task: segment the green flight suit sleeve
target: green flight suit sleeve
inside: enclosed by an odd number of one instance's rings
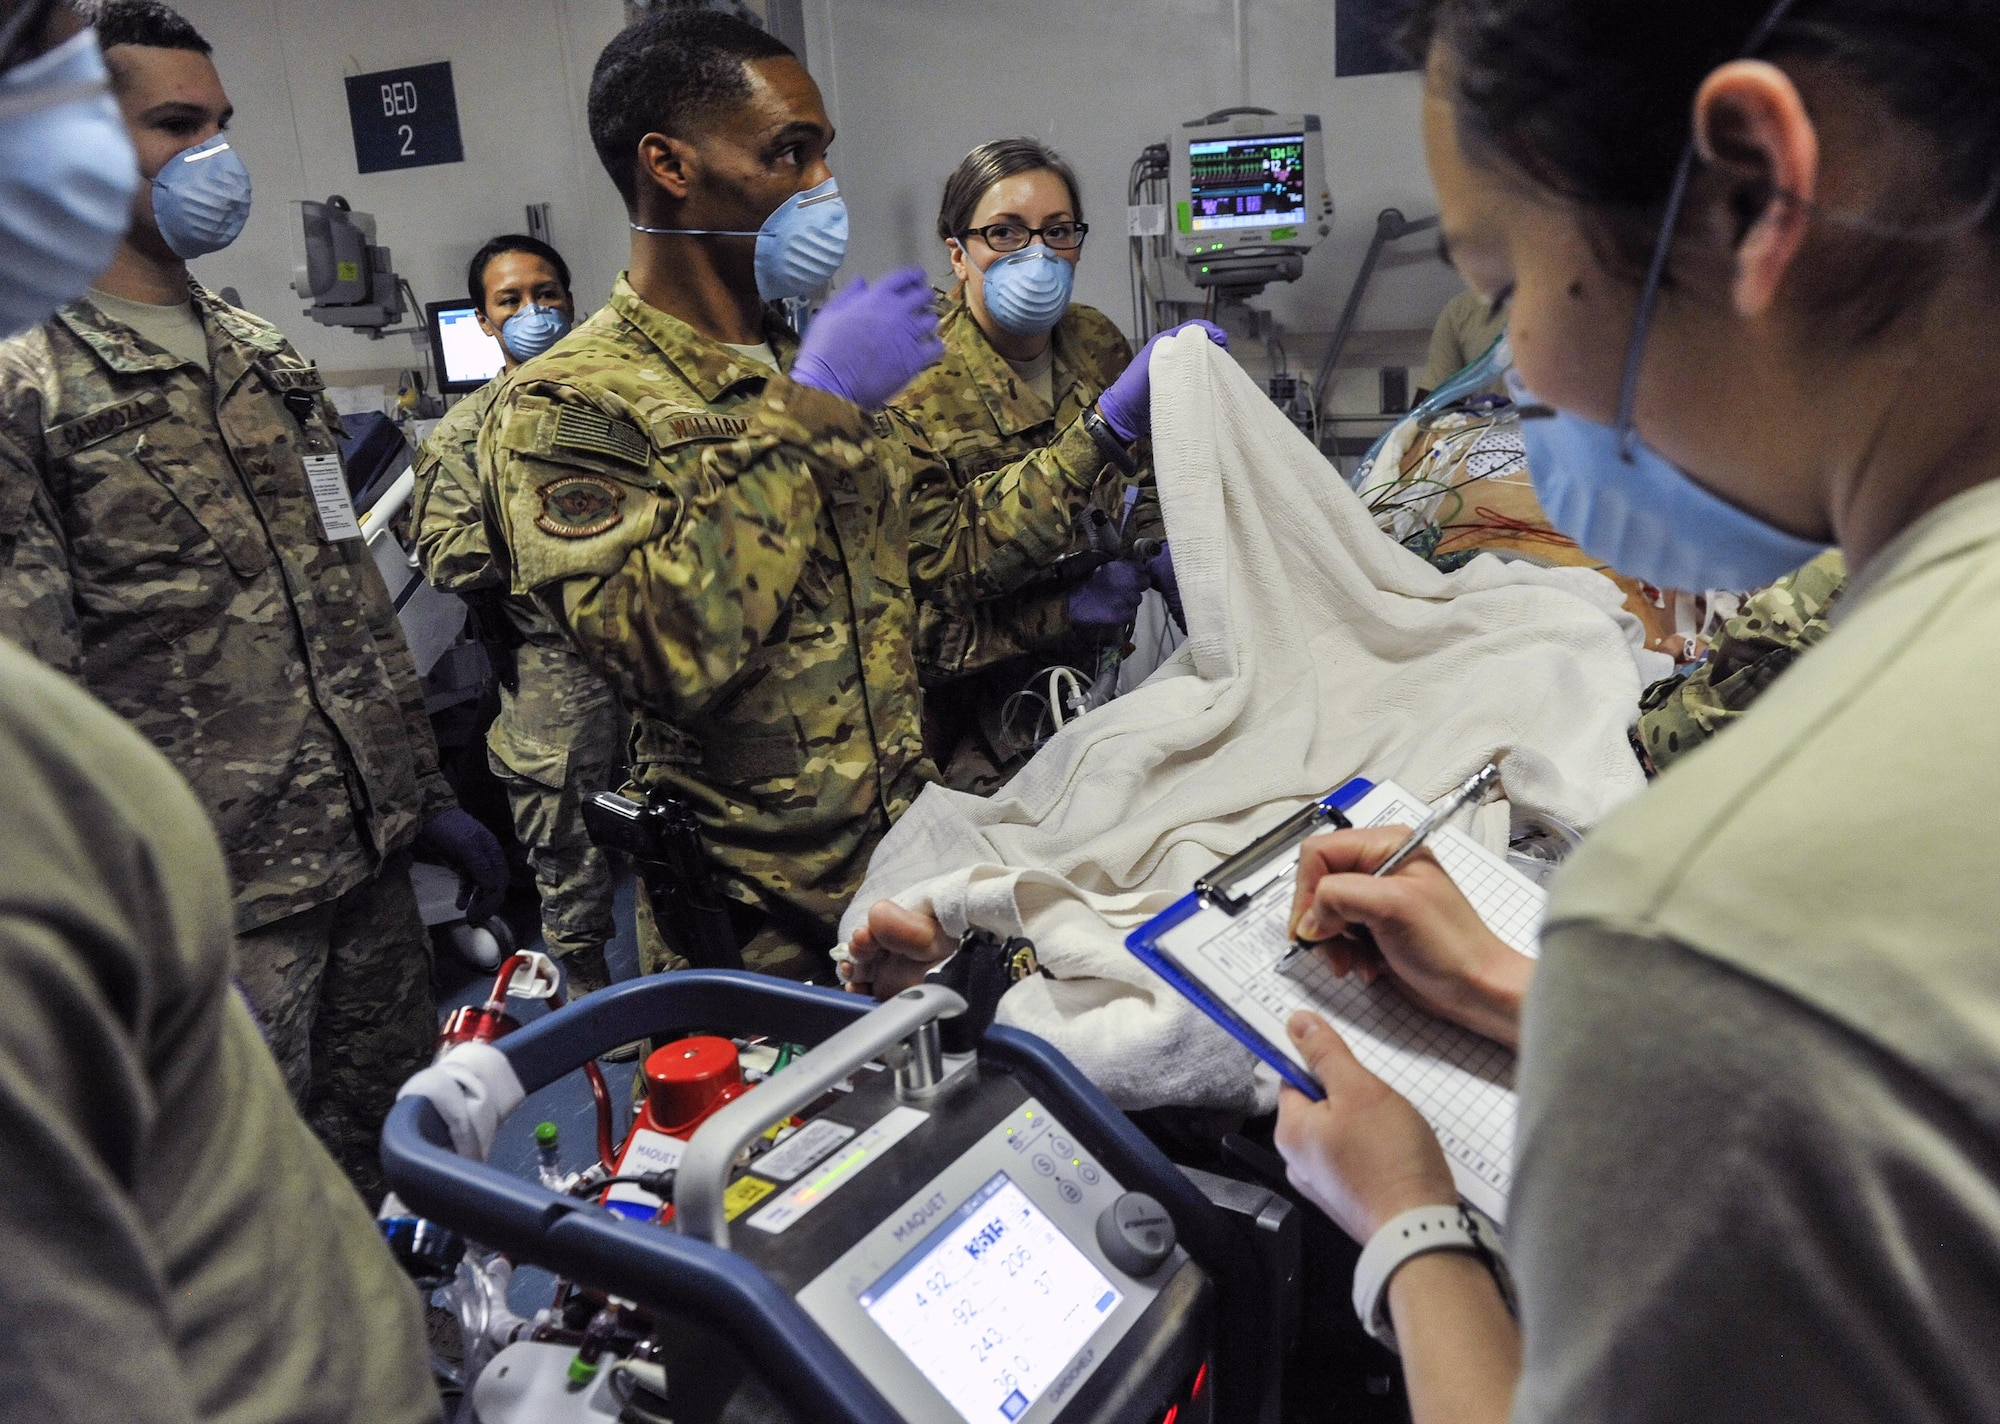
[[[893,407],[886,413],[911,462],[911,578],[918,595],[960,608],[1015,591],[1072,546],[1074,519],[1109,466],[1080,417],[1070,422],[1051,444],[960,485],[917,421],[907,412]]]
[[[66,545],[60,521],[42,475],[45,452],[40,436],[39,403],[22,387],[0,376],[0,634],[15,640],[50,666],[74,677],[82,664],[82,639]]]
[[[513,593],[536,595],[568,631],[585,658],[632,705],[671,720],[699,713],[777,629],[821,536],[822,482],[879,455],[866,419],[855,405],[781,377],[773,379],[736,434],[702,426],[704,411],[644,415],[611,392],[553,380],[526,381],[503,396],[486,429],[488,513],[500,522],[512,557]],[[674,433],[691,419],[696,434]]]
[[[0,1237],[8,1258],[10,1307],[0,1310],[7,1326],[9,1367],[0,1370],[10,1413],[45,1421],[84,1421],[115,1399],[117,1417],[152,1424],[196,1424],[197,1408],[173,1343],[168,1292],[144,1221],[123,1189],[123,1178],[148,1147],[150,1086],[135,1070],[141,1063],[100,983],[87,972],[88,960],[45,925],[22,916],[0,916],[0,1000],[17,1007],[0,1016],[0,1135],[25,1149],[0,1157],[0,1187],[9,1203]],[[104,1347],[74,1353],[87,1340]]]

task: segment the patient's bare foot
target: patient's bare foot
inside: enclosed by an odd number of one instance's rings
[[[871,906],[866,924],[856,929],[849,942],[850,962],[841,969],[849,991],[870,993],[880,1001],[921,982],[928,972],[955,952],[957,943],[947,937],[935,917],[919,913],[886,898]]]

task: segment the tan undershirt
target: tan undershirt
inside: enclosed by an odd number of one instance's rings
[[[760,363],[774,370],[778,369],[779,361],[771,345],[768,341],[750,345],[731,343],[723,343],[730,349],[746,359]]]
[[[196,313],[191,299],[177,304],[163,305],[133,301],[92,288],[88,292],[89,300],[109,317],[131,328],[151,342],[183,361],[205,371],[211,368],[206,333]]]
[[[1017,377],[1042,398],[1045,404],[1053,407],[1053,342],[1037,356],[1023,363],[1007,359],[1007,363]]]

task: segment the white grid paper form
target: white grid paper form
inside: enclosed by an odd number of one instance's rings
[[[1311,1009],[1337,1027],[1361,1063],[1411,1101],[1436,1131],[1463,1196],[1498,1219],[1504,1219],[1516,1114],[1511,1050],[1426,1013],[1383,978],[1371,985],[1335,977],[1317,955],[1302,955],[1280,968],[1296,877],[1288,873],[1275,878],[1237,916],[1209,906],[1159,937],[1158,948],[1261,1037],[1303,1066],[1284,1025],[1297,1008]],[[1426,843],[1498,936],[1532,955],[1547,897],[1542,890],[1463,833],[1445,826]],[[1413,824],[1425,813],[1422,801],[1385,782],[1348,813],[1356,825]]]
[[[1548,902],[1547,892],[1455,826],[1447,825],[1434,832],[1424,844],[1497,936],[1518,951],[1532,957],[1538,954],[1539,933]],[[1349,817],[1355,826],[1417,825],[1429,810],[1423,802],[1393,783],[1381,783],[1349,811]]]

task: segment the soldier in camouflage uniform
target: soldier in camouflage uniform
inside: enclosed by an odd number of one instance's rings
[[[995,320],[983,299],[983,265],[1028,245],[1032,233],[1059,260],[1075,263],[1085,230],[1074,176],[1064,160],[1036,140],[1021,138],[985,143],[968,154],[946,185],[937,227],[960,281],[945,302],[940,328],[947,355],[892,401],[891,414],[918,462],[912,557],[920,575],[937,575],[951,566],[951,530],[967,527],[958,510],[969,488],[1034,473],[1084,491],[1128,540],[1162,535],[1158,503],[1141,446],[1124,477],[1085,425],[1085,414],[1132,360],[1131,346],[1105,315],[1072,303],[1046,332],[1012,332]],[[1032,754],[1036,718],[1003,715],[1016,691],[1041,688],[1040,674],[1063,664],[1091,674],[1105,645],[1123,641],[1125,626],[1080,624],[1071,615],[1071,592],[1082,576],[1064,579],[1049,568],[1064,556],[1088,550],[1080,526],[1053,540],[1033,526],[995,532],[997,557],[970,560],[984,575],[979,588],[953,587],[920,603],[916,652],[925,698],[925,743],[948,786],[980,795],[997,790]],[[1143,495],[1128,510],[1128,490]]]
[[[786,48],[759,31],[713,12],[663,11],[614,39],[596,65],[590,107],[593,139],[634,218],[632,261],[603,308],[503,390],[480,436],[487,516],[510,560],[511,590],[546,607],[635,712],[635,794],[669,793],[693,809],[750,966],[795,976],[825,969],[824,951],[882,833],[935,775],[923,751],[913,639],[910,461],[885,420],[861,408],[889,397],[938,350],[920,272],[845,292],[815,318],[810,381],[789,374],[802,349],[774,307],[759,307],[752,243],[725,234],[752,230],[786,200],[827,183],[824,146],[832,134],[816,86]],[[1035,509],[1059,524],[1057,546],[1082,495],[1058,469],[972,490],[964,506],[995,529],[1035,528]],[[975,586],[994,540],[947,529],[942,572]],[[641,919],[642,960],[650,971],[677,962]],[[753,178],[722,178],[721,155]]]
[[[1740,716],[1774,679],[1828,632],[1827,616],[1846,582],[1844,560],[1839,550],[1830,550],[1767,588],[1751,595],[1738,615],[1728,620],[1705,658],[1689,671],[1650,686],[1642,696],[1638,738],[1642,753],[1654,772],[1663,769],[1718,733],[1730,721]]]
[[[419,453],[412,511],[417,555],[432,585],[465,596],[500,683],[500,710],[486,737],[491,768],[507,789],[516,831],[535,874],[545,946],[565,965],[567,990],[572,997],[610,984],[603,948],[614,935],[613,874],[608,855],[593,845],[582,822],[583,800],[624,783],[629,720],[608,684],[583,661],[559,625],[532,599],[508,596],[504,577],[494,564],[482,515],[476,447],[479,430],[508,376],[536,351],[516,353],[505,334],[507,320],[530,304],[564,316],[543,334],[552,336],[574,316],[569,274],[558,253],[532,238],[510,234],[487,243],[470,263],[467,286],[485,327],[501,343],[506,371],[461,400],[440,422]]]
[[[1131,538],[1160,536],[1163,531],[1149,466],[1129,479],[1121,474],[1082,425],[1082,416],[1131,360],[1130,344],[1110,321],[1091,307],[1073,304],[1052,333],[1054,404],[1017,378],[981,330],[961,293],[948,298],[940,325],[947,356],[897,397],[890,412],[925,481],[913,493],[913,563],[924,569],[949,567],[950,537],[968,486],[1012,478],[1031,463],[1082,489]],[[919,605],[916,657],[924,691],[925,742],[949,787],[989,795],[1024,765],[1034,747],[1021,718],[1003,724],[1002,710],[1011,694],[1038,681],[1034,674],[1062,664],[1090,672],[1106,640],[1122,637],[1124,629],[1078,625],[1069,614],[1071,585],[1045,580],[1049,565],[1086,547],[1082,530],[1072,523],[1066,540],[1037,542],[1030,530],[992,535],[1018,563],[987,573],[981,591],[1015,586],[971,598],[943,589]],[[1144,488],[1129,516],[1123,506],[1126,490]]]
[[[425,936],[406,871],[419,832],[467,822],[441,776],[416,672],[373,558],[352,528],[332,406],[318,374],[273,327],[200,289],[161,237],[142,182],[132,230],[100,286],[35,330],[0,345],[0,630],[71,676],[122,715],[177,766],[215,822],[233,879],[240,977],[306,1117],[365,1195],[381,1194],[376,1138],[398,1085],[428,1061],[436,1031]],[[199,35],[159,6],[122,17],[116,0],[99,14],[99,28],[145,173],[218,132],[229,107]],[[130,117],[156,110],[162,89],[176,98],[165,111],[186,122],[165,135]],[[134,313],[159,339],[107,314],[107,306]],[[139,299],[178,288],[178,305]]]

